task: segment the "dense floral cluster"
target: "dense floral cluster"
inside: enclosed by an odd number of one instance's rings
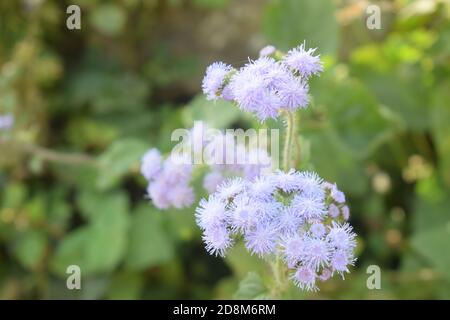
[[[190,184],[192,170],[192,166],[173,155],[169,156],[164,162],[160,152],[154,148],[148,151],[143,157],[141,167],[141,173],[149,182],[147,190],[149,196],[157,208],[162,209],[167,209],[171,207],[179,208],[188,207],[192,205],[195,199],[194,191]]]
[[[309,88],[308,81],[312,75],[318,75],[323,69],[319,56],[314,56],[315,49],[305,49],[305,43],[291,50],[281,59],[276,59],[276,49],[272,46],[268,46],[262,49],[258,60],[251,60],[244,66],[238,70],[222,62],[216,62],[208,67],[202,84],[203,91],[208,99],[213,100],[220,98],[236,102],[242,110],[254,113],[262,122],[268,118],[276,118],[283,109],[293,111],[299,108],[306,108],[309,102],[308,92]]]
[[[191,206],[195,199],[194,189],[190,185],[192,178],[192,173],[195,167],[195,158],[201,156],[201,163],[207,164],[208,172],[203,179],[203,186],[208,193],[213,193],[222,182],[229,177],[242,177],[251,181],[257,177],[266,169],[271,169],[272,164],[270,156],[264,148],[248,146],[238,142],[234,135],[228,135],[220,131],[216,132],[212,135],[207,135],[208,128],[201,122],[197,122],[191,130],[181,149],[188,150],[187,154],[173,152],[165,161],[157,148],[150,149],[143,157],[141,161],[141,173],[149,183],[147,190],[149,198],[158,209],[167,209],[173,207],[178,209]]]
[[[355,235],[350,225],[344,221],[348,219],[349,211],[345,203],[345,195],[333,184],[323,181],[317,174],[310,172],[299,172],[292,170],[288,172],[278,172],[258,177],[252,182],[239,178],[230,179],[221,184],[217,192],[202,200],[196,210],[196,220],[203,233],[203,238],[208,252],[215,255],[224,256],[228,248],[241,236],[249,253],[264,257],[274,254],[282,256],[286,264],[292,271],[291,277],[294,283],[302,289],[317,290],[317,280],[325,281],[336,273],[342,276],[354,262]]]

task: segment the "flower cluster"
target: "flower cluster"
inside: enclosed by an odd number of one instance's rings
[[[215,62],[206,69],[206,74],[203,80],[202,89],[208,99],[213,100],[220,98],[236,102],[242,110],[253,113],[262,121],[271,118],[276,118],[283,109],[293,111],[299,108],[306,108],[309,102],[308,92],[309,88],[308,81],[312,75],[318,75],[323,69],[319,56],[314,56],[315,49],[305,49],[305,43],[291,50],[281,59],[276,59],[277,51],[273,46],[268,46],[262,49],[258,60],[251,60],[244,66],[238,70],[222,62]]]
[[[148,151],[143,157],[141,163],[141,173],[149,182],[147,190],[149,196],[157,208],[162,209],[167,209],[171,207],[179,208],[188,207],[192,205],[195,199],[194,191],[190,184],[192,170],[192,166],[186,163],[183,159],[179,159],[173,154],[164,161],[160,153],[157,149],[153,148]]]
[[[265,148],[249,146],[238,142],[235,136],[224,133],[218,130],[206,135],[208,129],[204,123],[198,121],[190,131],[186,140],[180,146],[182,150],[188,150],[186,154],[173,152],[165,161],[157,149],[153,148],[146,152],[141,161],[141,173],[149,183],[147,190],[149,197],[158,209],[167,209],[173,207],[178,209],[191,206],[195,198],[194,190],[190,185],[194,168],[196,163],[194,159],[201,156],[201,163],[206,163],[209,171],[203,178],[203,187],[209,193],[214,193],[219,185],[229,177],[242,177],[250,181],[260,176],[265,169],[271,169],[272,161]]]
[[[350,225],[345,221],[348,217],[348,208],[345,204],[345,196],[335,185],[323,181],[317,174],[310,172],[299,172],[292,170],[288,172],[280,171],[259,177],[252,181],[239,178],[228,180],[221,184],[217,191],[206,199],[202,199],[196,211],[196,220],[203,233],[203,238],[207,250],[210,254],[224,256],[227,250],[239,237],[243,238],[248,251],[261,257],[266,257],[272,254],[282,256],[288,268],[292,270],[291,278],[298,287],[308,290],[317,290],[317,280],[325,281],[335,274],[344,275],[355,261],[353,251],[356,245],[355,236]]]

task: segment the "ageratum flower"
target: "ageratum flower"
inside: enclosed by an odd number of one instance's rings
[[[305,48],[305,42],[299,46],[295,48],[290,50],[284,58],[283,63],[287,65],[290,69],[298,73],[302,78],[307,79],[312,75],[317,75],[324,70],[319,55],[315,56],[313,55],[317,48],[311,48],[307,50]]]
[[[220,90],[223,88],[225,79],[228,74],[232,69],[232,67],[222,62],[215,62],[209,66],[206,70],[206,74],[203,80],[202,85],[202,89],[208,100],[216,100],[220,95]]]
[[[232,243],[242,238],[248,251],[261,257],[281,256],[289,269],[293,270],[291,278],[299,288],[307,290],[317,290],[317,280],[325,281],[335,274],[343,275],[349,271],[349,266],[354,264],[355,234],[349,224],[345,222],[340,213],[346,206],[332,197],[333,189],[332,185],[322,180],[316,173],[292,171],[286,172],[280,171],[259,177],[253,181],[240,178],[227,180],[207,199],[203,199],[196,211],[196,222],[202,230],[206,249],[211,254],[224,256]]]
[[[203,81],[202,88],[208,99],[217,99],[220,95],[224,100],[233,101],[244,111],[253,113],[261,121],[271,118],[277,118],[282,110],[294,111],[300,108],[306,108],[309,103],[309,87],[307,82],[311,75],[316,75],[323,70],[319,56],[312,56],[316,49],[305,50],[304,44],[294,49],[290,50],[284,58],[280,59],[275,55],[276,49],[271,45],[261,49],[259,59],[251,60],[240,69],[236,70],[222,62],[215,63],[208,67]]]

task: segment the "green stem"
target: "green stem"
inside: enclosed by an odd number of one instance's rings
[[[286,110],[285,112],[286,120],[286,134],[284,143],[283,160],[283,170],[287,171],[292,168],[292,154],[293,144],[295,129],[295,123],[294,114],[291,112]]]

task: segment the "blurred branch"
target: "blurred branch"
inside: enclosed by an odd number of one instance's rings
[[[95,158],[92,157],[85,154],[77,153],[67,153],[56,151],[43,147],[32,144],[27,143],[13,142],[9,141],[8,144],[12,144],[14,147],[19,149],[23,152],[31,154],[40,158],[45,161],[62,163],[72,165],[85,165],[97,167],[98,163]],[[5,144],[5,141],[0,141],[0,146]]]

